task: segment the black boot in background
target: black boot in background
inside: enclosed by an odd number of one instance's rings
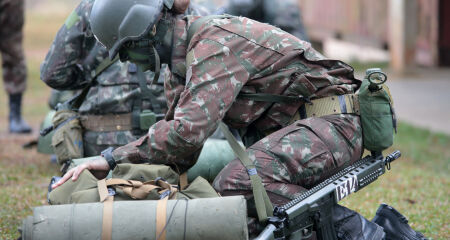
[[[13,94],[9,95],[9,106],[10,110],[9,121],[9,132],[12,133],[17,133],[22,134],[31,132],[31,127],[23,120],[21,115],[22,97],[22,93],[17,93],[19,94]]]
[[[385,234],[382,227],[368,220],[358,213],[343,206],[337,204],[333,210],[333,220],[336,232],[337,239],[342,240],[385,240]]]
[[[372,221],[381,226],[384,230],[386,234],[386,240],[426,240],[426,238],[419,232],[414,231],[409,225],[406,217],[405,217],[392,207],[387,205],[383,203],[379,207],[376,213],[376,215]]]

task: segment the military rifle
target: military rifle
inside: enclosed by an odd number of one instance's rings
[[[270,217],[265,228],[255,240],[266,240],[273,239],[277,240],[288,239],[306,239],[312,236],[314,230],[318,239],[326,240],[330,239],[333,240],[337,239],[332,219],[333,208],[338,202],[350,194],[360,190],[374,181],[380,176],[385,173],[386,169],[390,171],[390,163],[401,156],[401,151],[395,151],[384,158],[380,152],[374,152],[340,171],[331,177],[309,190],[303,193],[295,199],[282,206],[275,207],[273,217]]]

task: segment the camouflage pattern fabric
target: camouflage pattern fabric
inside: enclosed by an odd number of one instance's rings
[[[343,62],[327,59],[313,49],[309,43],[302,41],[278,28],[243,17],[233,17],[211,20],[199,28],[188,45],[187,41],[187,29],[198,17],[189,16],[176,22],[170,76],[165,79],[165,89],[169,110],[164,120],[158,122],[150,128],[148,134],[136,141],[113,151],[113,157],[118,163],[127,162],[137,163],[147,162],[174,165],[180,171],[184,171],[195,163],[196,154],[201,148],[206,139],[217,129],[220,119],[233,128],[239,129],[243,136],[254,133],[249,129],[255,129],[261,133],[277,131],[287,126],[303,102],[287,104],[281,103],[257,102],[240,97],[238,93],[262,93],[317,98],[354,92],[360,86],[360,81],[354,78],[352,68]],[[280,152],[286,154],[285,161],[302,162],[289,148],[281,147]],[[350,161],[360,156],[360,151],[356,145],[338,151],[355,153],[344,161]],[[329,167],[337,167],[327,162],[322,162],[315,173],[320,173]],[[358,128],[350,123],[342,127],[344,132],[351,132]],[[345,147],[338,144],[344,139],[337,133],[329,132],[334,135],[337,147]],[[302,145],[302,137],[293,136],[292,141],[292,145]],[[319,140],[310,133],[310,137],[313,142]],[[356,136],[352,141],[359,142]],[[348,117],[342,116],[343,122]],[[331,152],[338,153],[334,148]]]
[[[104,59],[108,58],[108,52],[101,44],[97,42],[90,29],[89,18],[94,0],[83,0],[67,19],[65,23],[58,33],[41,67],[41,78],[48,86],[60,90],[72,90],[81,89],[91,82],[95,74],[95,69]],[[100,74],[96,79],[97,84],[91,87],[79,110],[81,115],[125,114],[132,111],[134,101],[139,90],[139,82],[135,73],[129,63],[116,62]],[[135,140],[144,133],[136,135],[129,131],[101,132],[85,131],[84,138],[85,156],[99,155],[101,151],[110,146],[117,147]],[[163,92],[163,81],[151,87],[164,113],[166,110],[165,98]],[[153,72],[145,73],[149,86],[153,78]],[[144,101],[141,109],[152,109],[151,103]]]
[[[0,50],[2,62],[2,68],[4,85],[6,90],[10,95],[13,94],[23,93],[26,88],[26,79],[27,75],[26,64],[22,44],[23,35],[22,30],[24,23],[24,0],[0,0]]]
[[[298,121],[262,139],[247,150],[249,157],[253,160],[258,172],[273,204],[278,205],[284,204],[297,197],[303,192],[316,185],[349,164],[359,160],[362,154],[362,135],[359,117],[349,114],[323,116],[319,118],[309,118]],[[222,170],[216,178],[213,187],[223,195],[245,195],[247,199],[252,196],[251,183],[247,171],[239,159],[235,159]]]

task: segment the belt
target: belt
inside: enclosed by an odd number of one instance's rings
[[[358,95],[356,94],[346,94],[344,95],[340,95],[325,97],[318,99],[311,100],[310,103],[305,103],[295,114],[293,118],[289,123],[293,123],[294,121],[311,117],[320,117],[328,115],[341,114],[354,114],[359,115],[360,113]]]
[[[82,126],[87,130],[92,131],[99,132],[122,131],[127,131],[132,130],[132,116],[131,112],[126,114],[119,114],[97,115],[82,115],[80,118]]]

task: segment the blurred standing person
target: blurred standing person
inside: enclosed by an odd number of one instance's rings
[[[22,44],[23,37],[24,13],[24,0],[0,0],[0,50],[2,62],[3,79],[6,90],[9,96],[9,133],[30,133],[32,128],[24,121],[21,114],[23,94],[26,88],[26,84],[27,72]]]
[[[309,41],[302,21],[300,9],[296,0],[285,0],[281,1],[265,0],[228,0],[227,4],[219,11],[223,11],[225,13],[237,16],[242,16],[253,19],[257,21],[267,23],[276,26],[302,40]]]

